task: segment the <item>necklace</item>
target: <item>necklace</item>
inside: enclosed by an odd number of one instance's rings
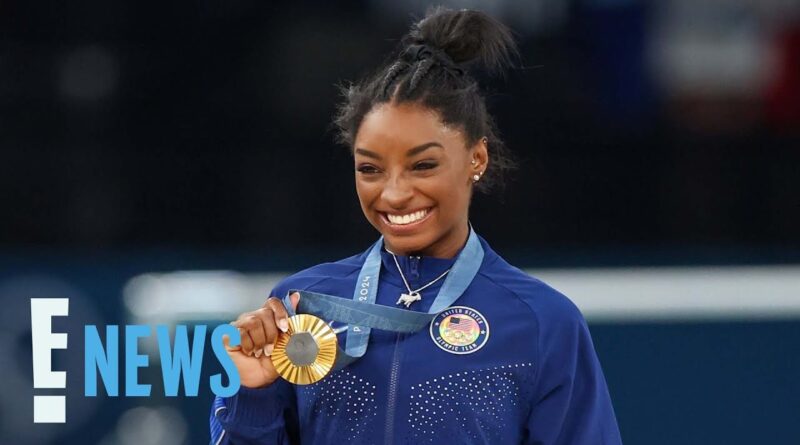
[[[418,289],[412,291],[403,273],[395,254],[391,252],[387,250],[392,256],[408,293],[401,293],[400,297],[396,303],[398,305],[402,303],[407,308],[416,301],[418,301],[422,299],[420,292],[440,280],[450,272],[450,268],[449,268],[436,278]]]

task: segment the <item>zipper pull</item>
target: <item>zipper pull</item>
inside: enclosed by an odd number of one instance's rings
[[[415,280],[419,280],[419,263],[422,257],[418,256],[412,256],[409,258],[410,262],[410,273],[411,277]]]

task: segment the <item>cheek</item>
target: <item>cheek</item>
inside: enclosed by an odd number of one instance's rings
[[[366,209],[374,199],[376,195],[376,185],[364,181],[357,178],[355,183],[356,187],[356,192],[360,203],[362,207]]]
[[[465,206],[469,196],[469,190],[462,186],[457,177],[453,176],[435,182],[428,185],[427,190],[428,195],[435,198],[439,206],[447,210],[451,213]]]

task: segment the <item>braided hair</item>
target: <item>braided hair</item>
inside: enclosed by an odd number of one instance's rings
[[[516,165],[497,134],[495,124],[487,109],[477,81],[469,73],[467,69],[473,67],[483,68],[490,73],[500,73],[511,64],[511,58],[518,54],[511,33],[504,25],[482,12],[467,10],[454,11],[443,7],[429,9],[424,18],[412,26],[408,34],[403,38],[395,55],[378,71],[356,83],[342,88],[343,100],[339,106],[334,122],[338,130],[340,141],[352,150],[356,134],[364,117],[377,105],[389,102],[398,103],[416,103],[437,112],[443,124],[462,129],[467,147],[474,146],[482,137],[487,137],[490,162],[477,188],[484,192],[496,186],[502,186],[504,174]]]

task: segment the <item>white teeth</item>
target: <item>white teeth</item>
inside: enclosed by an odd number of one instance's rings
[[[426,210],[421,210],[410,214],[402,215],[397,215],[387,214],[387,218],[391,224],[404,225],[412,223],[417,221],[425,217],[428,211]]]

